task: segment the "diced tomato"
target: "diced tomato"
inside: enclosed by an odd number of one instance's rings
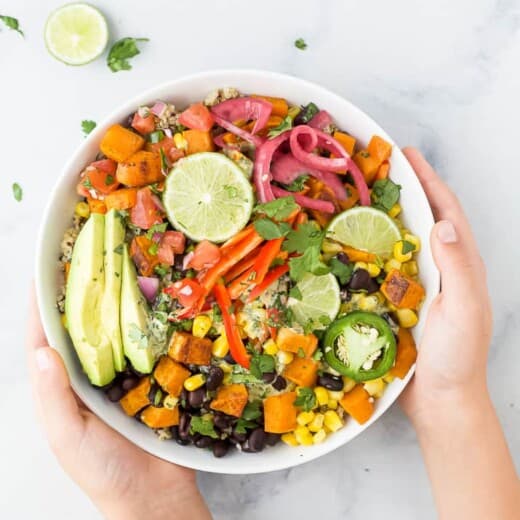
[[[149,113],[146,117],[140,116],[138,111],[134,115],[131,125],[136,131],[143,135],[147,134],[155,130],[155,123],[153,114]]]
[[[196,304],[204,294],[204,290],[196,280],[188,278],[186,278],[176,282],[164,289],[164,292],[177,299],[183,307],[190,308]]]
[[[117,169],[117,162],[111,159],[102,159],[102,160],[91,162],[90,166],[97,169],[113,175],[115,174]]]
[[[143,229],[149,229],[156,224],[160,224],[163,220],[163,216],[161,212],[154,201],[152,192],[149,187],[141,188],[137,193],[137,198],[135,206],[131,210],[130,215],[130,219],[133,224]]]
[[[90,164],[80,175],[80,182],[77,187],[78,194],[87,197],[91,195],[90,190],[94,190],[99,195],[106,195],[116,190],[119,186],[115,175],[117,167],[117,163],[110,159],[103,159],[105,160],[96,161]]]
[[[182,232],[174,231],[167,231],[162,234],[159,244],[157,255],[161,263],[169,265],[173,265],[175,256],[173,255],[183,253],[185,246],[185,237]]]
[[[214,119],[211,113],[206,106],[201,103],[192,104],[188,109],[181,113],[178,119],[181,124],[191,129],[205,131],[209,131],[212,127],[214,123]]]
[[[162,149],[168,159],[169,159],[172,164],[185,155],[184,151],[179,149],[175,147],[175,143],[173,138],[168,137],[164,137],[162,140],[156,143],[146,143],[146,150],[158,153]]]
[[[187,266],[198,271],[212,267],[217,264],[221,256],[220,248],[211,242],[203,239],[196,247],[193,253],[194,253]]]
[[[185,156],[185,151],[181,150],[174,147],[169,149],[168,154],[167,154],[172,164],[174,163]]]

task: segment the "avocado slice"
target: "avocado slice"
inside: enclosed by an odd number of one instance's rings
[[[103,328],[107,337],[111,344],[113,352],[114,367],[117,372],[124,371],[126,364],[123,347],[120,322],[121,278],[122,263],[125,234],[125,226],[117,210],[112,209],[105,216],[104,251],[104,259],[105,281],[102,309],[102,318]]]
[[[78,236],[73,251],[69,275],[67,283],[65,309],[68,325],[68,330],[82,366],[92,384],[98,386],[104,386],[113,380],[115,376],[112,347],[104,332],[101,315],[105,279],[103,262],[104,240],[104,216],[100,214],[92,214],[83,227]]]
[[[126,243],[123,248],[122,269],[121,306],[120,312],[121,320],[121,328],[124,350],[126,356],[130,361],[133,367],[141,373],[150,373],[153,369],[155,361],[155,357],[148,338],[148,323],[149,307],[138,286],[137,280],[137,276],[134,264],[129,255]]]

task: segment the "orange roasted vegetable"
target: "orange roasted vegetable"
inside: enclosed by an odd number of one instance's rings
[[[150,377],[144,377],[135,388],[131,390],[120,400],[120,404],[127,415],[133,416],[143,408],[151,403],[148,396],[151,386]]]
[[[117,168],[116,175],[118,182],[127,186],[136,187],[144,186],[158,182],[165,179],[161,169],[161,161],[160,157],[157,153],[141,150],[131,156],[124,161],[119,163]]]
[[[107,212],[107,207],[104,201],[102,200],[96,199],[89,197],[87,199],[89,207],[91,213],[95,213],[104,214]]]
[[[311,357],[317,347],[317,337],[313,334],[306,334],[308,335],[299,334],[291,329],[286,327],[283,327],[279,329],[277,336],[277,347],[281,350],[298,354],[301,348],[302,349],[306,357]]]
[[[394,366],[390,369],[389,374],[395,377],[402,379],[406,376],[412,366],[415,362],[417,357],[417,351],[415,342],[413,337],[409,330],[401,327],[398,332],[397,352]]]
[[[356,385],[350,392],[346,393],[339,402],[343,409],[356,420],[359,424],[363,424],[372,416],[374,408],[373,404],[373,400],[368,392],[364,389],[362,385]]]
[[[418,309],[424,297],[425,293],[424,289],[421,284],[416,281],[412,278],[402,273],[398,269],[394,269],[387,274],[384,282],[381,286],[381,291],[392,304],[398,308]]]
[[[156,254],[152,254],[154,242],[145,235],[138,235],[132,241],[130,247],[130,255],[135,263],[140,274],[144,276],[151,276],[154,272],[155,267],[161,262]]]
[[[167,356],[163,356],[160,360],[154,371],[154,377],[158,384],[169,394],[175,397],[179,396],[182,390],[184,382],[191,375],[190,371]]]
[[[125,161],[144,146],[145,141],[141,136],[134,132],[125,128],[118,124],[115,124],[109,128],[103,137],[100,144],[100,148],[103,154],[109,158],[119,162]]]
[[[390,169],[390,165],[388,161],[384,161],[379,167],[375,177],[374,180],[380,180],[388,178]]]
[[[248,401],[248,392],[246,386],[243,384],[231,384],[229,385],[221,386],[217,392],[216,397],[211,401],[210,406],[211,409],[236,417],[240,417]]]
[[[104,200],[107,210],[113,209],[122,210],[131,208],[136,204],[137,192],[137,188],[122,188],[124,189],[119,189],[106,196]]]
[[[346,133],[338,131],[333,132],[333,137],[340,143],[347,153],[351,156],[353,155],[356,142],[356,139],[350,135]],[[346,172],[341,172],[344,173]]]
[[[296,419],[298,411],[294,404],[296,397],[295,391],[268,397],[263,401],[264,415],[264,430],[269,433],[277,433],[279,434],[289,432],[295,429],[297,425]]]
[[[358,262],[373,263],[376,259],[376,254],[370,253],[353,248],[349,246],[343,246],[343,251],[348,255],[350,262]]]
[[[187,130],[182,133],[183,137],[187,142],[187,146],[186,155],[189,155],[201,152],[209,152],[214,151],[214,145],[212,137],[211,132],[207,131],[197,130],[191,129],[193,130]]]
[[[141,412],[140,417],[141,421],[149,427],[154,429],[171,427],[179,424],[179,408],[176,406],[175,408],[171,409],[164,407],[149,406]]]
[[[172,336],[169,347],[168,354],[174,360],[184,364],[203,365],[209,365],[211,361],[212,341],[207,338],[198,338],[186,332],[180,332],[176,331]]]
[[[392,150],[392,145],[379,136],[374,135],[371,139],[368,145],[367,150],[371,157],[372,157],[377,161],[379,165],[388,160],[390,157]]]
[[[299,386],[306,387],[314,387],[317,381],[318,363],[312,359],[306,358],[301,358],[296,356],[292,362],[285,368],[283,375],[286,379],[294,383]],[[278,343],[278,336],[277,341]]]
[[[367,150],[361,150],[354,155],[353,159],[363,174],[367,184],[371,185],[374,179],[379,167],[381,163],[377,158],[372,156]]]
[[[289,107],[287,101],[283,98],[267,96],[259,95],[253,95],[250,97],[262,99],[269,102],[272,106],[271,116],[278,116],[281,118],[285,118],[288,114]]]

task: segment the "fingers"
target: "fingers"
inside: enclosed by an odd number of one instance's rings
[[[29,351],[33,350],[38,347],[48,346],[44,331],[40,319],[39,310],[37,306],[34,284],[32,284],[29,302],[29,310],[28,327],[26,340],[26,344]]]

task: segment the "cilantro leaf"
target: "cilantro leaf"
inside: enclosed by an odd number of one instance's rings
[[[290,116],[286,116],[281,123],[277,126],[273,128],[268,132],[268,136],[269,138],[273,138],[292,128],[293,120]]]
[[[296,230],[291,230],[283,244],[283,249],[290,253],[295,252],[304,253],[310,248],[320,248],[325,234],[325,232],[319,229],[317,225],[313,222],[309,222],[300,224]]]
[[[141,53],[137,45],[138,42],[146,42],[150,40],[147,38],[139,38],[125,37],[115,42],[109,52],[107,59],[107,65],[114,73],[123,70],[129,70],[133,68],[127,60]]]
[[[241,418],[242,418],[248,421],[252,421],[258,419],[262,414],[260,409],[261,401],[259,400],[255,400],[247,403],[242,413]]]
[[[275,361],[273,356],[266,354],[262,354],[254,353],[251,359],[249,371],[255,377],[260,380],[262,379],[262,374],[274,371],[275,367]]]
[[[198,433],[202,435],[212,437],[210,438],[218,439],[219,437],[214,428],[213,422],[197,416],[192,416],[190,423],[190,434]]]
[[[262,218],[255,221],[253,226],[260,236],[267,240],[270,240],[283,237],[287,235],[290,232],[291,228],[289,224],[285,222],[277,223],[267,218]]]
[[[335,275],[338,279],[341,285],[345,285],[351,277],[353,272],[353,264],[346,264],[341,261],[336,257],[330,259],[329,265],[331,269],[331,273]]]
[[[308,248],[302,255],[289,259],[289,265],[290,269],[289,273],[292,280],[297,281],[301,280],[306,273],[311,273],[318,276],[327,274],[331,269],[319,259],[319,249],[312,247],[314,248]]]
[[[84,134],[86,136],[92,132],[97,125],[96,121],[90,120],[83,120],[81,123],[81,127],[82,131]]]
[[[415,250],[416,248],[414,244],[408,241],[404,240],[402,242],[402,254],[405,255],[410,252],[416,251]]]
[[[306,49],[308,45],[307,44],[303,38],[297,38],[294,43],[295,47],[301,50],[305,50]]]
[[[382,179],[376,181],[373,185],[371,194],[372,206],[383,211],[387,212],[398,202],[400,194],[401,186],[388,179]]]
[[[17,32],[24,38],[24,34],[20,27],[19,22],[17,19],[9,16],[4,15],[0,15],[0,20],[3,21],[6,27]]]
[[[270,218],[280,221],[286,218],[299,208],[298,203],[297,205],[293,196],[288,196],[286,197],[282,197],[269,202],[255,205],[254,213],[262,214]]]
[[[238,433],[245,434],[247,429],[253,429],[259,426],[256,422],[248,420],[241,418],[239,418],[234,429],[236,433]]]
[[[13,195],[16,201],[19,202],[22,200],[23,196],[23,191],[21,186],[16,182],[12,184],[12,189]]]
[[[302,408],[306,411],[312,410],[317,404],[316,399],[314,392],[311,388],[303,387],[298,390],[298,394],[294,402],[295,406]]]
[[[318,107],[315,103],[311,102],[306,105],[307,106],[302,106],[301,112],[296,116],[295,120],[295,124],[307,124],[319,111]]]
[[[163,233],[166,231],[168,224],[166,223],[162,223],[160,224],[154,224],[146,233],[146,237],[150,240],[152,240],[155,233]]]
[[[309,179],[309,175],[302,175],[298,177],[288,185],[286,185],[285,189],[292,192],[299,192],[303,190],[305,186],[306,181]]]

